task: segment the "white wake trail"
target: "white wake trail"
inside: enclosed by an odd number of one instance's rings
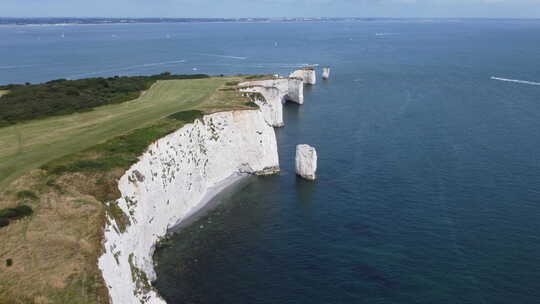
[[[535,82],[522,80],[511,79],[496,77],[492,76],[491,78],[492,80],[496,80],[500,81],[517,83],[524,84],[540,86],[540,84],[539,82]]]
[[[32,64],[28,65],[18,65],[4,66],[0,66],[0,69],[15,69],[22,68],[33,67],[40,66],[40,64]]]
[[[212,54],[208,54],[202,53],[199,55],[215,57],[226,58],[232,59],[245,60],[247,59],[247,57],[233,56],[222,55]]]

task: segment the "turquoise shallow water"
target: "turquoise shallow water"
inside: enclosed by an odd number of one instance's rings
[[[220,205],[171,238],[171,246],[157,252],[157,288],[170,303],[540,303],[540,132],[540,85],[492,80],[492,76],[540,83],[540,21],[486,20],[419,22],[409,20],[400,22],[227,24],[163,24],[49,27],[0,27],[0,83],[48,80],[54,78],[149,73],[167,71],[182,73],[197,71],[210,74],[287,72],[307,62],[332,65],[332,79],[307,89],[304,106],[286,105],[285,128],[277,130],[282,171],[278,176],[250,179],[218,198]],[[300,142],[315,145],[319,153],[319,180],[310,184],[294,177],[294,146]]]

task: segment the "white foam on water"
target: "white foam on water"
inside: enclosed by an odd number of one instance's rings
[[[20,65],[4,66],[0,66],[0,69],[12,69],[25,68],[32,67],[41,66],[41,64],[32,64],[28,65]]]
[[[491,78],[492,80],[496,80],[500,81],[517,83],[524,84],[540,86],[540,84],[539,82],[535,82],[523,80],[511,79],[503,78],[492,76]]]
[[[201,53],[200,55],[215,57],[226,58],[232,59],[245,60],[247,59],[247,57],[233,56],[224,55],[210,54]]]
[[[304,64],[301,66],[308,67],[317,67],[320,65],[318,64]]]
[[[184,60],[179,60],[175,61],[162,62],[154,63],[149,63],[141,65],[139,66],[144,67],[155,66],[164,65],[175,64],[179,63],[183,63],[186,61]],[[137,67],[139,67],[138,65]]]

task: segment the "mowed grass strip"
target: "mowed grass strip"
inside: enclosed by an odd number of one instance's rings
[[[142,94],[140,98],[124,103],[99,107],[93,111],[49,118],[11,126],[0,128],[0,190],[4,189],[9,183],[26,172],[35,169],[48,162],[66,155],[82,151],[90,147],[138,128],[147,126],[162,118],[177,112],[201,107],[209,110],[215,107],[208,105],[209,100],[215,101],[212,97],[219,87],[236,78],[224,77],[192,80],[173,80],[159,81],[150,89]],[[223,108],[239,106],[232,102],[228,105],[219,104]]]
[[[7,90],[0,90],[0,97],[2,97],[2,96],[7,94],[8,93],[10,92]]]

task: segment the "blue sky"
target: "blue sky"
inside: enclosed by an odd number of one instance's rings
[[[344,17],[348,16],[361,17],[502,17],[525,18],[540,18],[540,0],[90,0],[0,0],[0,16],[16,17],[31,16],[71,16],[82,17],[86,16],[105,17],[316,17],[320,16],[335,17]]]

